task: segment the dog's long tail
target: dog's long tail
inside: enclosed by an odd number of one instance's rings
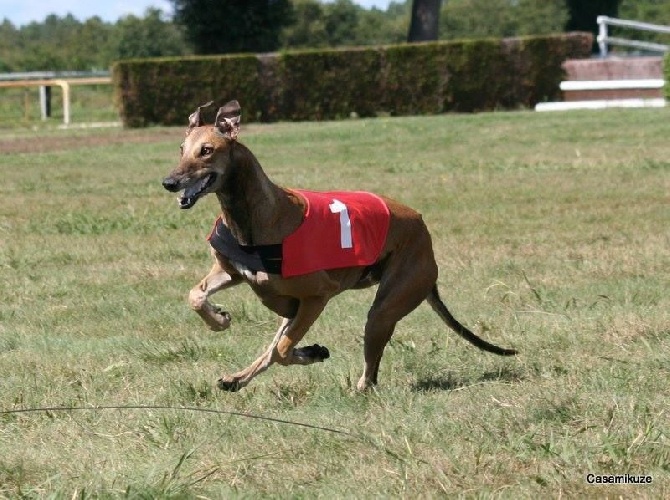
[[[426,300],[441,318],[452,329],[460,336],[474,345],[485,351],[504,356],[509,356],[518,354],[516,350],[503,348],[490,343],[479,337],[464,326],[453,317],[440,297],[438,292],[437,285],[434,286]]]

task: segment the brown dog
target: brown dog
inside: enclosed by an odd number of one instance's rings
[[[439,297],[436,282],[438,273],[429,233],[420,215],[410,208],[388,198],[374,196],[386,210],[386,219],[381,219],[383,239],[373,262],[288,276],[283,267],[274,266],[282,256],[282,244],[301,227],[308,211],[306,195],[279,187],[269,180],[254,155],[237,140],[241,110],[236,100],[219,109],[214,125],[204,125],[202,111],[212,103],[200,107],[190,116],[179,164],[163,182],[164,188],[172,192],[185,191],[178,201],[182,209],[191,208],[200,197],[213,192],[219,200],[223,215],[211,238],[227,242],[227,248],[213,249],[214,265],[208,275],[190,291],[189,303],[211,329],[219,331],[227,329],[231,321],[230,315],[207,301],[211,294],[246,281],[266,306],[284,319],[268,349],[246,369],[219,379],[219,388],[231,391],[239,390],[274,363],[306,365],[329,358],[329,350],[319,345],[296,347],[332,297],[346,290],[379,285],[375,299],[369,311],[364,336],[364,371],[357,385],[361,391],[376,383],[382,355],[398,321],[426,300],[448,326],[465,339],[482,349],[500,355],[514,355],[517,351],[496,346],[478,337],[455,319]],[[340,226],[342,252],[353,251],[352,223],[345,204],[333,198],[330,209]],[[320,240],[302,248],[308,258],[321,251],[328,242]],[[261,262],[261,267],[254,269],[253,262]]]

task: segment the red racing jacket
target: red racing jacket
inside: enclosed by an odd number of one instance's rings
[[[305,200],[306,209],[302,224],[279,244],[250,246],[239,244],[219,217],[207,240],[218,252],[232,260],[238,262],[253,271],[262,271],[289,277],[302,275],[322,270],[371,265],[378,260],[385,243],[391,215],[386,204],[378,195],[366,192],[337,191],[333,192],[320,192],[301,190],[291,191]]]

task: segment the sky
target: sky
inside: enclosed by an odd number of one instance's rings
[[[34,21],[41,22],[50,14],[55,14],[61,17],[71,13],[78,21],[83,21],[94,16],[98,16],[105,21],[114,22],[125,15],[132,14],[142,17],[147,8],[154,7],[168,13],[172,12],[171,3],[167,0],[42,0],[0,0],[0,21],[7,19],[18,27]],[[374,6],[385,10],[391,0],[354,0],[354,2],[367,8]]]

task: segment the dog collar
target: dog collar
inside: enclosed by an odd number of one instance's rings
[[[282,244],[256,245],[242,245],[234,236],[230,230],[223,222],[220,216],[215,222],[214,228],[207,239],[212,247],[218,252],[230,260],[243,265],[253,272],[265,272],[269,274],[281,274],[282,270]]]

